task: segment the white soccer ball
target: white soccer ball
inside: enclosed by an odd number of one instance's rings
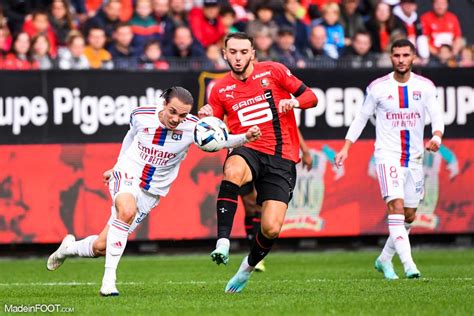
[[[202,150],[208,152],[215,152],[220,150],[224,148],[227,141],[229,132],[227,127],[225,123],[221,120],[215,117],[206,117],[199,120],[196,124],[194,131],[194,143]]]

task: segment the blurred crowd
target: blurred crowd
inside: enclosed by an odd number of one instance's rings
[[[142,69],[149,70],[226,69],[227,65],[222,56],[223,39],[228,32],[245,31],[254,37],[257,60],[277,60],[292,68],[373,67],[390,67],[389,51],[391,42],[401,38],[409,38],[417,48],[419,65],[431,67],[474,67],[473,44],[466,42],[457,16],[449,11],[449,0],[432,0],[432,10],[419,16],[416,0],[201,0],[197,1],[187,0],[0,0],[0,69],[13,70],[54,69]]]

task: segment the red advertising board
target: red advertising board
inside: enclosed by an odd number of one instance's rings
[[[0,243],[59,242],[66,233],[73,233],[79,238],[100,232],[110,215],[111,199],[107,188],[102,182],[102,173],[113,166],[121,144],[45,144],[39,145],[0,145]],[[342,145],[342,140],[310,140],[314,161],[312,171],[300,171],[296,189],[288,211],[282,237],[349,236],[386,233],[385,206],[381,198],[371,159],[373,148],[373,140],[361,140],[351,148],[350,158],[342,169],[335,169],[333,164],[334,154]],[[180,173],[171,190],[131,238],[144,240],[214,238],[216,230],[215,203],[225,152],[211,154],[202,152],[193,146],[181,167]],[[473,160],[474,154],[474,139],[447,139],[439,153],[425,156],[425,199],[418,212],[413,233],[474,233],[474,196],[471,191],[474,184]],[[244,237],[243,210],[240,204],[233,231],[234,237]]]

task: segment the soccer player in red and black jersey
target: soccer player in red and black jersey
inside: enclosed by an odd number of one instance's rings
[[[216,248],[211,254],[212,260],[218,264],[227,263],[229,259],[230,235],[234,217],[237,207],[239,187],[253,181],[257,192],[257,203],[262,205],[261,230],[257,234],[249,255],[245,257],[238,271],[225,288],[225,292],[241,292],[245,287],[256,264],[268,254],[281,230],[288,204],[291,199],[296,179],[296,170],[295,165],[299,160],[299,140],[293,108],[307,109],[316,106],[318,100],[314,93],[282,64],[273,62],[253,63],[255,53],[252,38],[244,33],[232,33],[225,38],[224,57],[232,70],[217,82],[210,93],[209,104],[202,107],[198,113],[200,117],[211,116],[222,118],[227,114],[227,124],[231,133],[238,134],[254,125],[259,126],[262,134],[261,139],[230,151],[224,165],[224,173],[217,200],[218,238]]]

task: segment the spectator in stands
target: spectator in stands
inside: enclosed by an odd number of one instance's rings
[[[271,30],[267,26],[262,26],[254,35],[255,56],[258,61],[278,61],[278,56],[273,47],[274,43]]]
[[[220,41],[226,34],[226,30],[219,16],[220,5],[218,0],[203,0],[203,7],[194,7],[189,14],[189,23],[195,37],[201,44],[205,48]]]
[[[334,45],[327,45],[327,39],[326,28],[322,25],[314,25],[311,29],[310,37],[309,42],[309,47],[304,51],[304,55],[307,60],[312,60],[316,59],[324,63],[331,63],[332,59],[337,59],[339,55],[337,50]]]
[[[54,66],[54,61],[49,52],[50,50],[50,44],[48,39],[46,35],[43,34],[39,34],[31,39],[30,55],[33,61],[37,62],[39,69],[44,70],[52,69]]]
[[[470,67],[474,67],[474,48],[472,45],[463,48],[460,53],[460,59],[458,63],[458,67],[462,67],[465,68]]]
[[[4,54],[5,53],[10,50],[12,39],[7,26],[6,24],[2,26],[0,26],[0,55]]]
[[[316,5],[319,11],[322,11],[323,8],[326,4],[331,3],[341,4],[341,0],[310,0],[311,4]]]
[[[135,12],[131,20],[130,19],[130,24],[132,27],[134,38],[133,45],[141,55],[143,51],[144,46],[148,41],[159,38],[160,34],[158,25],[155,20],[153,16],[153,9],[151,0],[137,0],[135,7]]]
[[[457,65],[456,58],[454,54],[453,49],[450,45],[443,44],[439,49],[438,53],[434,59],[432,59],[428,65],[432,67],[447,67],[452,68],[457,67]]]
[[[89,17],[95,16],[102,7],[106,5],[109,0],[78,0],[79,2],[83,2],[86,11]],[[119,0],[121,4],[120,14],[119,17],[120,21],[126,22],[130,20],[133,14],[134,8],[133,4],[135,3],[135,0]]]
[[[120,14],[122,7],[121,0],[108,0],[102,9],[100,9],[96,15],[86,21],[83,32],[84,34],[88,34],[91,27],[103,29],[105,31],[107,44],[112,43],[112,38],[113,32],[118,24],[120,23]]]
[[[424,14],[421,18],[423,24],[424,32],[428,37],[430,48],[430,54],[437,56],[442,45],[448,45],[452,47],[454,55],[458,55],[458,54],[464,45],[462,38],[462,34],[459,21],[456,15],[448,11],[448,0],[433,0],[433,10]]]
[[[379,2],[376,6],[372,17],[366,24],[367,31],[371,34],[372,44],[372,51],[378,53],[387,52],[390,48],[390,38],[393,31],[397,30],[403,29],[403,26],[397,23],[392,14],[391,9],[389,5],[383,2]]]
[[[193,39],[191,31],[188,26],[180,26],[175,29],[173,39],[173,43],[167,47],[163,50],[165,56],[169,57],[184,58],[200,58],[206,55],[203,48],[197,41]]]
[[[189,26],[188,16],[184,0],[169,0],[169,4],[170,10],[169,15],[172,21],[174,26],[173,31],[177,27],[182,25]]]
[[[282,26],[279,30],[275,47],[275,51],[278,57],[277,61],[289,67],[305,68],[305,64],[303,56],[299,50],[295,46],[295,37],[294,32],[292,27],[288,26]]]
[[[7,18],[5,16],[2,4],[0,2],[0,28],[8,27],[7,26]]]
[[[137,1],[135,0],[120,0],[121,4],[120,17],[120,21],[124,22],[128,22],[132,17],[134,12],[134,3]]]
[[[10,52],[6,56],[4,60],[3,65],[4,69],[11,70],[31,70],[38,69],[38,63],[32,60],[29,54],[29,50],[31,45],[29,34],[25,32],[20,32],[15,35],[12,43]]]
[[[233,8],[230,4],[223,4],[220,9],[219,15],[225,31],[224,30],[225,34],[234,33],[240,31],[235,27],[236,19],[236,13]]]
[[[257,4],[255,11],[255,19],[252,21],[248,21],[246,31],[250,36],[255,37],[257,33],[261,31],[264,27],[268,29],[272,38],[272,40],[276,40],[278,31],[278,26],[273,19],[274,14],[273,10],[274,10],[270,0],[263,0]]]
[[[6,24],[2,26],[0,26],[0,69],[3,69],[3,61],[7,53],[10,48],[10,43],[8,43],[9,37],[8,29],[7,28]]]
[[[106,34],[104,29],[95,26],[91,26],[87,35],[87,40],[88,44],[84,50],[84,54],[87,58],[91,69],[113,69],[112,55],[104,48],[106,43]]]
[[[46,11],[34,11],[32,14],[31,19],[26,20],[24,24],[23,29],[29,36],[31,38],[35,37],[36,35],[43,34],[47,36],[50,44],[50,54],[55,57],[57,53],[57,39],[55,34],[49,22],[48,15]]]
[[[377,66],[377,56],[371,52],[371,48],[372,44],[370,34],[366,31],[358,31],[354,36],[352,40],[352,45],[345,50],[342,58],[343,64],[340,65],[343,66],[348,65],[353,68],[371,68]]]
[[[284,0],[284,13],[275,17],[275,21],[280,28],[283,26],[288,26],[292,27],[295,35],[295,45],[301,52],[307,47],[308,43],[308,32],[307,27],[299,17],[299,11],[301,7],[300,0]]]
[[[85,4],[85,0],[69,0],[73,14],[73,18],[76,25],[83,25],[86,21],[89,16],[92,16],[96,14],[91,14],[87,9]]]
[[[132,27],[129,23],[122,22],[117,25],[116,29],[113,34],[113,41],[111,45],[107,49],[111,55],[114,66],[114,69],[136,69],[138,66],[138,56],[141,55],[137,49],[131,45],[134,38],[134,34],[132,30]]]
[[[140,57],[139,61],[139,65],[140,69],[149,70],[168,70],[169,66],[168,62],[162,58],[162,52],[160,42],[157,40],[152,40],[145,44],[144,50],[144,54]]]
[[[421,21],[418,16],[417,12],[417,7],[416,0],[401,0],[399,5],[393,9],[393,14],[395,18],[396,24],[401,25],[407,39],[408,39],[414,44],[417,49],[418,56],[424,60],[428,60],[429,56],[429,52],[428,41],[427,37],[423,34],[423,27]]]
[[[360,0],[342,0],[341,11],[339,22],[342,26],[344,31],[344,42],[345,46],[350,46],[352,39],[358,31],[365,31],[365,26],[364,21],[362,16],[357,10]]]
[[[208,67],[214,70],[221,70],[229,68],[227,67],[227,63],[223,58],[221,49],[218,45],[214,44],[209,46],[206,49],[206,56],[209,62],[211,67]]]
[[[340,17],[340,10],[339,6],[335,3],[329,3],[325,4],[322,8],[322,21],[321,25],[325,27],[327,36],[327,40],[326,44],[329,50],[336,53],[331,57],[335,58],[339,57],[344,47],[344,30],[341,24],[338,22]],[[333,48],[329,48],[330,45]]]
[[[50,7],[49,12],[49,20],[52,28],[56,36],[58,46],[62,47],[66,46],[66,40],[68,35],[70,31],[74,29],[73,17],[72,16],[68,0],[53,0]]]
[[[173,21],[169,15],[170,9],[168,0],[153,0],[153,16],[158,26],[159,26],[158,31],[158,35],[157,39],[160,40],[161,44],[165,46],[172,42],[174,27]]]
[[[8,27],[12,34],[16,34],[23,30],[23,25],[27,17],[31,17],[31,13],[37,10],[46,10],[48,5],[49,5],[50,1],[36,1],[20,0],[12,1],[2,0],[0,2],[3,7],[4,16],[8,17],[8,22],[7,20]]]
[[[84,53],[85,47],[85,40],[82,34],[78,31],[72,31],[68,36],[66,41],[67,49],[59,51],[58,62],[58,66],[60,69],[71,70],[82,70],[90,68],[88,60]]]

